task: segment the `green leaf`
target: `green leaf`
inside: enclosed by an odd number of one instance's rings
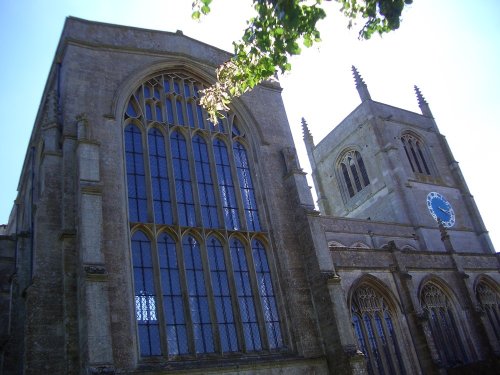
[[[192,18],[193,19],[198,21],[199,20],[201,15],[200,12],[201,11],[194,11],[191,16]]]
[[[206,5],[205,5],[201,7],[201,12],[206,15],[210,12],[210,7]]]

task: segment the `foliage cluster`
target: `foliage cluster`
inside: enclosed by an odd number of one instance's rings
[[[326,17],[323,0],[252,0],[256,14],[248,22],[241,40],[234,42],[234,57],[217,68],[217,82],[212,86],[204,90],[201,103],[207,111],[212,122],[217,124],[217,118],[229,109],[228,105],[235,98],[254,88],[259,83],[271,77],[278,72],[283,73],[291,69],[290,56],[301,54],[301,46],[309,47],[320,41],[320,33],[317,28],[317,22]],[[405,5],[411,4],[413,0],[333,0],[341,5],[339,9],[347,18],[349,28],[359,20],[363,20],[364,24],[359,33],[360,39],[368,39],[375,33],[384,34],[399,27],[402,12]],[[194,0],[192,7],[192,19],[199,20],[202,15],[210,13],[212,0]]]

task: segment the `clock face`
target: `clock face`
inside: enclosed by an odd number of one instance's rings
[[[450,203],[440,194],[435,192],[432,192],[427,195],[427,206],[430,213],[437,222],[441,221],[445,227],[450,228],[455,224],[455,214],[453,209]]]

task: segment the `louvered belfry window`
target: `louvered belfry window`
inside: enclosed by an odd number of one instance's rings
[[[139,350],[142,357],[162,356],[172,358],[232,353],[268,352],[283,349],[284,344],[270,254],[270,247],[255,184],[254,165],[249,152],[250,138],[234,114],[229,113],[215,125],[209,122],[206,114],[199,104],[199,92],[204,86],[189,75],[179,72],[165,72],[152,77],[139,86],[130,97],[124,116],[124,140],[126,159],[129,221],[131,230],[131,250],[134,275],[135,305]]]
[[[351,150],[344,154],[338,164],[339,172],[343,181],[343,185],[350,199],[351,198],[370,184],[370,182],[365,165],[360,153],[354,150]]]

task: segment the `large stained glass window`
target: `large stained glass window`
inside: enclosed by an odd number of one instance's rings
[[[470,362],[464,343],[461,338],[459,333],[456,316],[452,308],[451,301],[441,288],[433,282],[429,282],[422,288],[420,298],[422,307],[426,313],[432,334],[441,362],[444,367],[451,367],[464,364]]]
[[[488,320],[490,327],[485,327],[492,332],[497,342],[500,343],[500,294],[496,291],[498,287],[492,283],[489,283],[483,280],[481,280],[476,287],[476,296]]]
[[[124,115],[124,132],[132,258],[134,272],[135,306],[139,352],[143,358],[156,356],[170,358],[188,357],[231,353],[272,352],[285,347],[279,313],[276,286],[273,282],[273,271],[263,213],[259,209],[258,190],[255,184],[248,136],[231,112],[216,125],[208,122],[206,114],[199,104],[199,92],[203,85],[184,73],[162,73],[150,78],[133,92]]]
[[[364,283],[356,288],[352,296],[351,302],[352,322],[359,349],[366,355],[368,374],[405,374],[407,373],[402,356],[400,344],[393,321],[393,316],[394,312],[389,309],[386,299],[369,284]]]

